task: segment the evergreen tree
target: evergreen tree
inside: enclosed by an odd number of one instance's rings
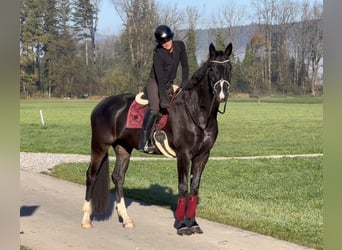
[[[75,22],[73,26],[80,40],[84,40],[84,46],[85,64],[88,65],[89,63],[89,56],[90,52],[89,45],[89,38],[91,38],[93,51],[95,44],[95,36],[97,20],[97,15],[98,9],[88,0],[73,0],[73,17],[72,21]]]
[[[42,73],[40,78],[43,83],[43,86],[42,91],[48,90],[48,91],[50,97],[50,92],[51,90],[48,83],[49,76],[48,67],[49,62],[48,58],[48,54],[50,50],[50,45],[51,47],[52,43],[58,39],[58,19],[57,0],[49,0],[51,1],[46,1],[46,6],[44,16],[44,21],[43,34],[44,32],[43,41],[43,45],[42,50],[44,55],[42,58],[40,65],[41,71]]]
[[[79,96],[87,90],[86,85],[86,72],[84,64],[82,64],[78,55],[75,38],[74,38],[70,24],[71,8],[70,0],[58,0],[56,7],[57,11],[56,20],[56,29],[57,33],[53,40],[50,43],[48,49],[44,58],[46,67],[47,77],[47,84],[49,88],[49,92],[56,96]]]
[[[215,44],[216,44],[215,46],[217,50],[222,50],[224,51],[226,47],[225,42],[225,40],[223,36],[222,31],[221,29],[217,29],[215,33],[216,33],[215,36]]]
[[[196,24],[198,20],[199,16],[198,10],[194,7],[188,7],[186,10],[189,28],[188,27],[187,40],[186,40],[188,59],[189,67],[189,71],[190,77],[197,70],[198,66],[196,55]]]
[[[40,69],[40,60],[42,55],[43,41],[43,16],[45,4],[45,0],[21,0],[20,19],[20,66],[20,85],[22,94],[27,95],[31,95],[37,90],[41,90]]]
[[[264,78],[263,61],[265,60],[263,56],[263,51],[265,48],[264,44],[265,44],[263,37],[258,34],[252,35],[252,37],[250,42],[246,45],[245,53],[245,57],[242,63],[242,71],[244,83],[248,83],[248,92],[254,96],[259,94],[267,88],[263,80]]]
[[[187,41],[186,42],[188,58],[189,70],[189,74],[190,76],[197,70],[198,66],[196,55],[196,33],[193,27],[191,27],[188,31]]]

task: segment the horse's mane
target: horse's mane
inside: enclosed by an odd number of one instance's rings
[[[208,64],[209,60],[208,60],[202,64],[193,74],[186,84],[186,88],[190,89],[191,88],[199,84],[204,78],[207,72]]]
[[[203,79],[207,72],[208,65],[208,61],[207,61],[203,63],[202,66],[195,71],[192,76],[191,79],[195,79],[199,81],[203,80]]]

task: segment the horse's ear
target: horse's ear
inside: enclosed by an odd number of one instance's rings
[[[225,54],[228,58],[231,54],[232,52],[232,43],[229,43],[227,47],[226,46]]]
[[[210,43],[209,50],[210,59],[211,58],[213,58],[216,54],[216,50],[214,45],[212,44],[214,43]]]

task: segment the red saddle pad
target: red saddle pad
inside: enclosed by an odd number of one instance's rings
[[[144,116],[145,113],[147,108],[147,105],[143,105],[138,103],[134,100],[130,106],[129,109],[126,121],[126,128],[135,129],[141,129],[143,124]],[[164,114],[156,125],[157,129],[162,129],[166,124],[168,116],[167,114]]]

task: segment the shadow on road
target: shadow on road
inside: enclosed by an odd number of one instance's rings
[[[34,205],[36,206],[21,206],[20,209],[20,217],[32,216],[39,207],[40,206]]]
[[[158,184],[152,184],[149,188],[145,189],[136,189],[124,188],[125,200],[127,209],[133,202],[138,204],[142,206],[147,206],[156,205],[161,206],[165,208],[168,208],[173,211],[175,210],[178,196],[175,194],[171,188],[162,186]],[[108,220],[113,214],[115,206],[115,199],[114,190],[112,188],[109,203],[109,207],[105,213],[96,215],[92,215],[91,219],[97,221],[101,221]],[[119,217],[119,222],[122,222]],[[135,200],[139,198],[141,200]]]

